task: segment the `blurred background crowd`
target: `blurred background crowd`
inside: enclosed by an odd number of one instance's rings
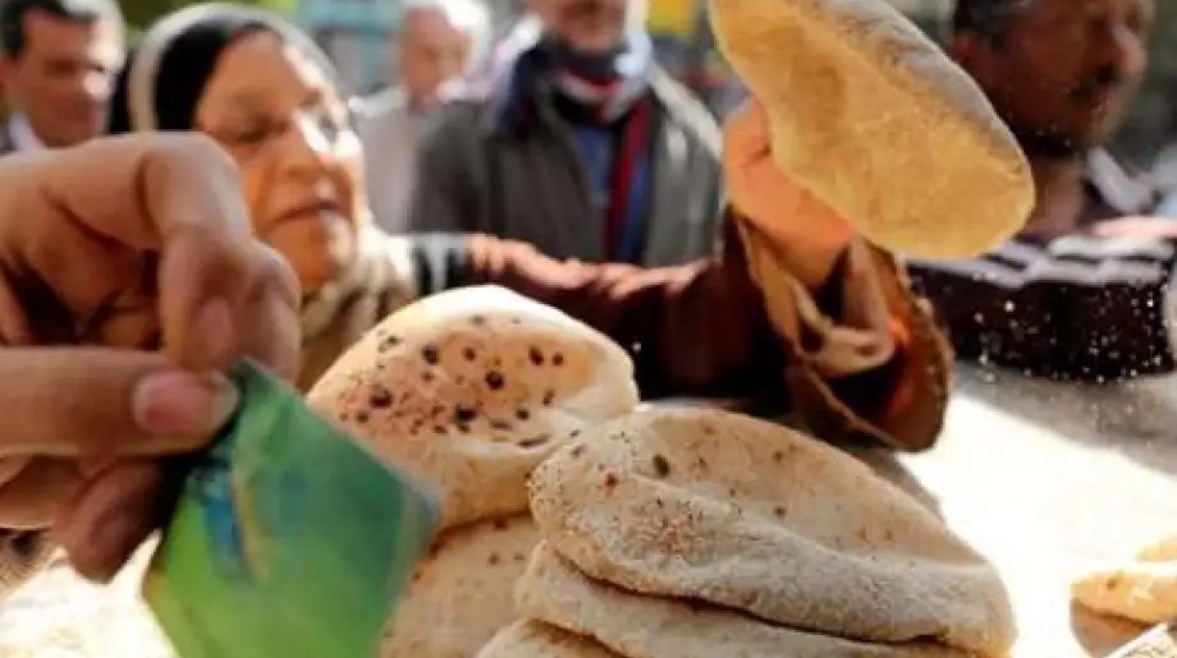
[[[404,6],[413,0],[251,0],[246,2],[289,16],[310,33],[335,58],[352,88],[358,93],[374,92],[385,84],[398,82],[400,75],[388,53],[389,42],[398,38],[404,30]],[[649,0],[649,27],[658,44],[660,61],[702,96],[711,108],[720,115],[734,106],[740,87],[716,50],[705,22],[705,0]],[[1130,111],[1130,118],[1117,136],[1117,152],[1143,166],[1161,165],[1166,176],[1177,186],[1177,151],[1163,148],[1177,136],[1177,39],[1153,38],[1150,70],[1141,92]],[[952,7],[952,0],[888,0],[939,39],[944,36],[943,26]],[[188,0],[121,0],[122,7],[132,34],[157,18],[192,1]],[[487,0],[491,13],[491,30],[500,33],[525,11],[525,0]],[[1177,33],[1177,4],[1162,2],[1157,3],[1156,35]]]
[[[257,234],[291,260],[308,296],[338,311],[360,289],[375,296],[375,309],[393,308],[395,281],[420,293],[445,286],[447,267],[464,258],[465,267],[503,270],[501,253],[471,257],[467,240],[461,259],[425,249],[424,235],[485,236],[522,245],[565,266],[560,276],[540,277],[551,295],[586,278],[567,261],[652,268],[685,267],[684,278],[713,265],[729,211],[721,168],[720,126],[746,95],[719,53],[707,25],[705,0],[267,0],[254,15],[241,4],[213,9],[160,0],[0,0],[0,74],[7,111],[0,132],[0,152],[73,145],[104,133],[155,130],[199,130],[220,143],[240,167]],[[907,262],[917,291],[933,301],[960,355],[1062,379],[1118,379],[1173,370],[1177,305],[1172,276],[1177,256],[1177,150],[1177,16],[1177,3],[1161,0],[894,0],[975,80],[1028,154],[1039,201],[1021,235],[980,258],[953,262]],[[796,253],[821,252],[813,232],[794,235]],[[821,254],[823,276],[806,285],[817,295],[836,278]],[[772,209],[773,223],[806,221],[785,211]],[[936,154],[917,154],[932,168]]]

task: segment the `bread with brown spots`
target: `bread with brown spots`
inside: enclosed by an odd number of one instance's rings
[[[528,620],[515,623],[501,632],[477,654],[477,658],[622,658],[589,639],[569,633],[542,623]]]
[[[1096,570],[1076,580],[1072,585],[1072,596],[1075,601],[1095,612],[1129,619],[1145,624],[1157,624],[1177,620],[1177,560],[1134,562]]]
[[[380,653],[381,658],[470,658],[500,630],[518,619],[513,598],[514,586],[538,540],[538,531],[529,514],[525,513],[508,518],[482,521],[445,532],[435,543],[428,557],[417,568],[410,589],[398,605],[394,619],[387,629]]]
[[[929,258],[966,258],[990,249],[1022,228],[1036,201],[1028,160],[977,84],[915,25],[884,0],[710,0],[711,25],[722,51],[769,115],[772,156],[779,169],[847,220],[865,237],[884,248]]]
[[[869,643],[800,630],[763,621],[743,613],[691,601],[636,594],[612,585],[589,579],[542,542],[533,555],[517,589],[519,611],[528,618],[589,638],[628,658],[711,658],[787,656],[791,658],[967,658],[976,655],[930,642],[896,643]]]
[[[1131,559],[1118,564],[1111,564],[1097,568],[1072,582],[1072,596],[1074,600],[1092,611],[1133,620],[1145,624],[1158,624],[1177,620],[1177,537],[1169,537],[1145,547]]]
[[[699,409],[663,409],[637,413],[592,430],[548,459],[534,472],[530,484],[531,508],[544,540],[587,576],[640,594],[697,600],[792,628],[870,642],[905,642],[931,637],[952,648],[999,656],[1012,645],[1014,630],[1007,594],[994,569],[957,537],[929,510],[847,454],[781,426],[730,413]]]
[[[362,439],[379,455],[435,483],[443,497],[443,527],[527,511],[525,478],[542,459],[587,427],[623,415],[635,407],[638,400],[631,362],[623,350],[603,335],[556,310],[502,288],[481,286],[446,292],[420,300],[384,320],[339,359],[309,392],[309,403]]]

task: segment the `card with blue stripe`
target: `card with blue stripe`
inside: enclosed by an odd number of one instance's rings
[[[182,658],[373,658],[378,651],[381,634],[416,565],[432,541],[439,518],[439,503],[428,486],[384,463],[334,425],[314,413],[295,392],[252,363],[242,361],[231,374],[241,393],[241,406],[216,443],[193,462],[176,509],[143,583],[144,598]]]

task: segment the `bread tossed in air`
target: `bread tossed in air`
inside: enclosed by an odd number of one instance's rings
[[[851,223],[861,234],[882,247],[927,258],[956,258],[980,254],[1013,234],[1024,224],[1036,201],[1028,161],[976,83],[910,21],[883,0],[710,0],[712,28],[724,54],[770,116],[772,156],[780,169]]]

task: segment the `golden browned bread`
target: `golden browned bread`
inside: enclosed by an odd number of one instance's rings
[[[393,622],[388,628],[380,653],[381,658],[470,658],[501,629],[519,619],[513,597],[515,584],[538,540],[538,531],[530,515],[525,513],[507,518],[481,521],[448,531],[435,542],[428,558],[418,566],[408,593],[398,606]]]
[[[560,557],[545,544],[540,544],[519,583],[518,596],[520,612],[526,617],[561,629],[575,636],[587,637],[627,658],[729,658],[735,656],[787,656],[791,658],[972,658],[974,654],[927,641],[892,643],[870,643],[768,623],[740,612],[703,604],[698,601],[637,594],[609,584],[590,579]]]
[[[629,357],[608,338],[558,311],[501,288],[487,286],[450,291],[418,301],[384,320],[338,360],[309,392],[309,403],[365,441],[378,455],[434,483],[443,496],[443,528],[527,511],[525,479],[538,462],[582,429],[627,413],[638,400]]]
[[[586,433],[578,441],[561,449],[537,468],[531,479],[531,507],[544,542],[585,576],[641,595],[698,601],[794,629],[872,643],[904,643],[933,637],[948,649],[1000,656],[1013,644],[1014,628],[1007,594],[995,570],[922,505],[847,454],[781,426],[730,413],[704,409],[665,409],[636,413]]]
[[[477,658],[622,658],[589,639],[536,621],[522,620],[508,627],[501,632],[477,654]]]

